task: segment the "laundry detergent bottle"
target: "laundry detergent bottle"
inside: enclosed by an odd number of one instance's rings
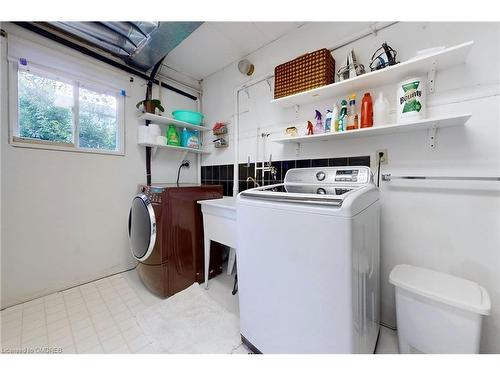
[[[370,94],[371,93],[365,93],[362,100],[361,107],[361,128],[373,127],[373,107],[372,98]]]
[[[172,124],[170,124],[167,133],[167,145],[177,146],[181,145],[180,144],[179,134],[177,128]]]

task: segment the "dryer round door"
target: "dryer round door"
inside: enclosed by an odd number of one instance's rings
[[[129,214],[128,233],[129,231],[129,242],[132,254],[137,261],[144,261],[149,257],[153,250],[156,239],[156,219],[152,204],[146,195],[140,194],[133,198]]]

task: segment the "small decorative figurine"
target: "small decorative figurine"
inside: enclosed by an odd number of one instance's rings
[[[293,126],[294,127],[290,127],[286,128],[286,129],[285,133],[290,136],[294,137],[297,136],[297,128]]]
[[[312,122],[308,121],[307,128],[307,135],[311,135],[315,134],[313,132],[313,126]]]

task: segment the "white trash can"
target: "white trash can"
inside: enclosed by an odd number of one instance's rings
[[[489,315],[491,307],[490,299],[486,290],[477,283],[446,274],[423,268],[403,264],[395,267],[389,276],[389,280],[395,287],[398,336],[400,353],[478,353],[480,341],[482,316]]]

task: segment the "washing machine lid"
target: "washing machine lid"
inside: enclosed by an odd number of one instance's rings
[[[373,184],[370,168],[363,166],[350,166],[346,167],[328,167],[296,168],[288,170],[284,179],[284,184],[279,184],[259,187],[241,192],[241,196],[257,199],[265,199],[275,201],[340,207],[348,196],[353,193],[368,185]]]
[[[341,206],[346,196],[350,193],[361,188],[359,187],[339,186],[323,184],[278,184],[274,185],[265,186],[243,191],[240,195],[257,199],[263,199],[286,202],[326,205],[333,206]]]
[[[143,261],[147,259],[153,251],[156,239],[156,219],[153,207],[151,202],[147,196],[143,194],[139,194],[133,198],[129,214],[129,221],[128,225],[129,235],[129,243],[132,254],[137,261]]]

